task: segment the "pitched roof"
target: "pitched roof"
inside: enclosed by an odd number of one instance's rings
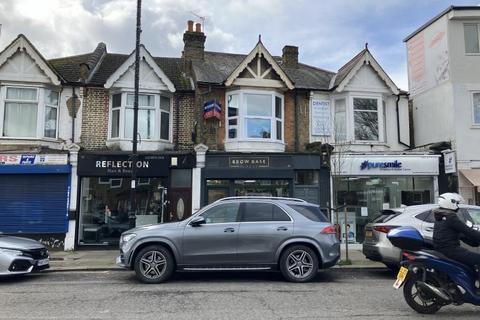
[[[204,83],[223,84],[231,74],[244,60],[248,56],[245,54],[237,54],[213,52],[206,51],[204,55],[204,61],[197,60],[192,63],[196,81]],[[286,74],[294,83],[295,88],[301,89],[322,90],[328,90],[330,82],[335,73],[299,63],[299,68],[286,68],[282,66],[282,57],[276,56],[272,56]]]
[[[72,83],[80,81],[80,65],[85,63],[90,59],[91,53],[85,54],[67,57],[61,58],[52,59],[48,61],[52,66],[62,77],[67,83]]]
[[[400,90],[395,84],[369,51],[367,45],[366,48],[361,51],[353,58],[342,67],[339,70],[335,77],[334,82],[331,88],[332,90],[336,89],[341,91],[348,84],[351,79],[361,67],[362,65],[366,64],[370,65],[380,78],[391,91],[395,94],[399,94]]]
[[[86,54],[68,57],[49,60],[50,64],[58,71],[67,82],[80,82],[80,65],[89,63],[95,59],[96,51]],[[181,58],[158,57],[153,57],[154,60],[172,82],[177,90],[192,90],[190,79],[182,72],[182,62]],[[127,60],[130,55],[126,54],[106,53],[104,57],[100,62],[99,66],[89,80],[87,84],[94,86],[103,86],[108,78]]]
[[[353,69],[362,58],[363,60],[363,56],[368,49],[364,49],[361,51],[349,61],[339,69],[335,77],[335,80],[333,86],[334,87],[338,86],[347,76]]]
[[[24,47],[37,64],[42,70],[51,80],[56,86],[63,80],[61,75],[43,56],[29,40],[25,35],[19,34],[5,49],[0,52],[0,66],[11,56],[16,53],[19,47]]]

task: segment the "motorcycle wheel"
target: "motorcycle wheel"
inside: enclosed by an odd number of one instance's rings
[[[436,301],[436,299],[427,293],[420,290],[417,286],[417,281],[419,280],[413,277],[408,277],[404,285],[403,290],[404,297],[407,303],[412,309],[421,314],[435,314],[443,306]]]

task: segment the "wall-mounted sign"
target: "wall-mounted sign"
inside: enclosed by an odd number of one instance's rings
[[[374,161],[364,160],[360,165],[360,170],[380,169],[387,170],[401,170],[402,168],[402,162],[398,161],[399,160],[389,161]]]
[[[330,101],[326,100],[319,100],[313,99],[311,103],[311,136],[329,136],[331,133],[331,112]]]
[[[126,177],[131,176],[133,167],[135,166],[137,170],[137,176],[142,177],[155,177],[168,176],[170,168],[170,157],[163,155],[138,155],[137,159],[133,162],[130,158],[130,155],[115,155],[93,154],[79,154],[78,169],[78,175],[87,176],[111,176]]]
[[[229,157],[229,167],[244,168],[258,168],[269,167],[270,165],[270,161],[269,157]]]
[[[68,158],[67,154],[0,154],[0,165],[66,165],[68,162]]]
[[[439,174],[439,156],[435,155],[411,156],[398,155],[392,156],[378,156],[368,157],[364,155],[354,156],[349,155],[343,157],[333,156],[331,161],[335,163],[337,170],[331,174],[348,176],[353,175],[363,176],[368,175],[425,175],[430,176]]]
[[[450,152],[445,152],[443,153],[444,157],[444,164],[445,172],[446,174],[451,173],[455,173],[456,171],[456,158],[455,151],[448,151]]]

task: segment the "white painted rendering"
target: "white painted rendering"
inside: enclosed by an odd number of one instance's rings
[[[370,152],[374,153],[403,151],[409,147],[399,143],[397,119],[397,97],[395,94],[373,66],[368,64],[363,64],[355,70],[351,72],[354,73],[347,78],[351,80],[344,84],[342,92],[337,90],[333,93],[317,92],[312,92],[310,102],[310,115],[312,114],[311,109],[311,101],[315,99],[318,100],[329,100],[331,108],[331,126],[333,130],[330,136],[313,136],[310,129],[310,141],[328,143],[335,145],[335,140],[338,140],[338,136],[335,132],[335,100],[340,99],[346,99],[346,131],[347,136],[346,141],[348,145],[348,152]],[[354,134],[353,99],[357,97],[360,98],[370,98],[377,99],[379,127],[379,137],[378,141],[355,141]],[[399,110],[400,136],[400,141],[408,145],[410,141],[409,123],[408,100],[404,95],[401,95],[398,106]],[[385,107],[385,117],[382,115]]]
[[[163,90],[167,90],[171,92],[175,92],[175,87],[171,81],[155,62],[153,58],[143,45],[141,45],[139,54],[141,61],[140,67],[141,71],[140,73],[141,77],[139,81],[143,89]],[[133,88],[135,55],[134,51],[129,57],[107,80],[105,84],[105,88]]]
[[[443,25],[447,36],[447,45],[449,69],[449,77],[447,81],[435,84],[419,94],[412,94],[414,122],[415,142],[416,146],[443,141],[452,141],[452,148],[456,151],[457,169],[480,169],[480,126],[473,124],[473,108],[472,93],[480,90],[480,54],[466,53],[465,46],[464,23],[475,23],[480,24],[480,10],[452,10],[438,20],[419,32],[420,36],[427,37]],[[459,184],[459,190],[468,203],[473,203],[474,199],[473,186],[458,172]],[[438,60],[426,64],[426,73],[435,73],[440,66]],[[413,38],[407,41],[407,46],[412,42]],[[413,80],[409,79],[409,84]]]

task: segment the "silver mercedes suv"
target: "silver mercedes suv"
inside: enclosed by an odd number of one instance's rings
[[[256,270],[280,270],[286,280],[294,282],[306,282],[314,278],[319,268],[328,268],[336,264],[340,257],[340,246],[335,233],[335,229],[318,206],[299,199],[289,198],[257,197],[231,197],[221,199],[201,209],[185,221],[145,226],[129,230],[123,233],[120,240],[120,255],[117,259],[117,265],[134,271],[138,279],[145,283],[160,283],[167,280],[175,270],[189,271]]]

